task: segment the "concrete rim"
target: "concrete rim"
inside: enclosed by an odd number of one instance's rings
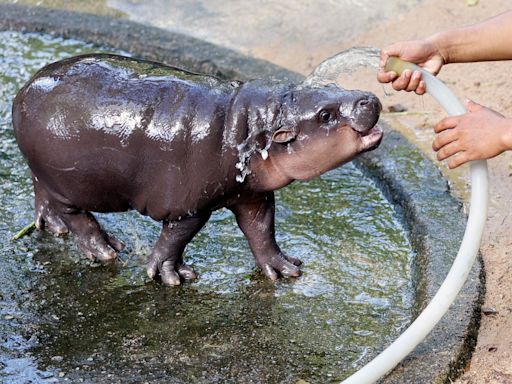
[[[398,217],[402,219],[417,257],[414,263],[414,282],[416,290],[415,315],[419,314],[436,292],[444,279],[456,255],[465,229],[466,219],[460,203],[450,195],[448,184],[434,164],[400,134],[387,127],[386,137],[378,150],[364,155],[357,160],[357,164],[376,181],[396,210]],[[209,73],[227,79],[273,78],[284,81],[299,82],[303,80],[303,76],[262,60],[250,58],[230,50],[187,36],[121,19],[52,9],[6,4],[0,4],[0,30],[15,30],[25,32],[41,32],[123,50],[142,58],[158,61],[199,72]],[[427,339],[381,382],[386,383],[447,383],[461,373],[474,348],[480,320],[480,311],[484,290],[484,272],[481,262],[474,264],[467,282],[454,304]]]

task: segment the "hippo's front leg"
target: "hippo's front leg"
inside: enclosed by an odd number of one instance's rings
[[[234,212],[239,226],[245,235],[258,265],[266,276],[272,280],[277,280],[279,274],[285,277],[298,277],[301,273],[298,267],[301,263],[300,260],[283,254],[276,242],[275,237],[274,216],[275,212],[274,193],[270,192],[250,201],[242,202],[228,208]]]
[[[198,278],[196,272],[189,266],[183,263],[183,252],[186,246],[209,219],[211,212],[207,212],[193,216],[184,218],[178,221],[164,221],[160,237],[155,246],[150,256],[147,268],[148,276],[153,279],[159,275],[164,285],[180,285],[181,282],[180,277],[186,280]]]

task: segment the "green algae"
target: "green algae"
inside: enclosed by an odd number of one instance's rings
[[[106,0],[33,0],[0,0],[0,3],[11,3],[32,6],[37,6],[58,9],[63,9],[71,11],[89,13],[114,17],[125,17],[124,13],[108,6]]]

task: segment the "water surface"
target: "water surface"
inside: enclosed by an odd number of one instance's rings
[[[413,296],[410,267],[413,254],[405,232],[390,205],[372,180],[351,163],[312,181],[293,184],[277,193],[277,239],[285,251],[303,260],[303,277],[271,284],[258,273],[246,242],[228,211],[219,210],[186,250],[186,259],[200,274],[198,281],[175,288],[163,287],[146,279],[144,268],[146,258],[159,233],[160,225],[134,212],[99,215],[101,223],[128,244],[118,264],[103,266],[86,262],[70,239],[35,233],[15,243],[9,238],[33,218],[33,194],[28,170],[15,144],[10,123],[11,101],[17,90],[35,71],[48,62],[97,49],[79,42],[52,38],[40,35],[0,32],[0,256],[0,381],[15,383],[77,382],[98,383],[162,382],[169,383],[295,383],[300,379],[313,383],[335,382],[347,376],[394,339],[410,321]]]

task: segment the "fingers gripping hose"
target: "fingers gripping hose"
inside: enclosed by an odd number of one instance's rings
[[[470,162],[471,186],[470,210],[466,228],[460,248],[449,273],[436,294],[428,305],[416,319],[392,344],[366,365],[354,374],[342,382],[342,384],[367,384],[374,383],[392,369],[421,343],[448,310],[463,286],[477,256],[487,214],[488,192],[488,181],[487,164],[485,160]],[[394,57],[389,57],[385,67],[385,71],[394,71],[400,75],[405,69],[422,71],[422,77],[426,85],[427,92],[451,115],[459,115],[467,112],[465,108],[445,84],[428,72],[417,66]]]

